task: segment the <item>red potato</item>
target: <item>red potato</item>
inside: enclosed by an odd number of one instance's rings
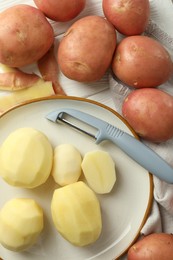
[[[145,237],[137,242],[129,249],[127,259],[130,260],[172,260],[173,258],[173,236],[172,234],[160,233],[153,233]]]
[[[36,8],[24,4],[11,7],[0,13],[0,62],[7,65],[11,67],[19,67],[27,65],[35,62],[43,56],[48,50],[54,42],[54,37],[53,30],[50,24],[46,19],[42,12]]]
[[[76,17],[84,8],[86,4],[86,0],[45,0],[34,0],[35,3],[38,8],[49,18],[55,21],[57,21],[64,22],[69,21]]]
[[[135,88],[150,87],[156,87],[162,84],[167,81],[170,77],[172,73],[172,63],[171,58],[169,54],[165,48],[157,41],[147,36],[141,36],[130,36],[123,39],[119,44],[116,49],[112,64],[112,69],[117,78],[119,78],[123,82],[130,86]]]
[[[87,16],[76,21],[67,31],[64,36],[59,45],[57,56],[58,62],[60,69],[65,76],[71,79],[82,82],[90,82],[95,81],[101,79],[111,64],[112,59],[116,45],[116,33],[114,28],[112,24],[102,17],[92,15],[94,16]]]
[[[145,88],[136,90],[130,93],[124,101],[122,107],[122,112],[124,117],[129,123],[132,127],[142,138],[150,140],[154,142],[159,142],[166,141],[173,137],[173,97],[170,95],[158,89],[152,88]]]
[[[150,5],[149,0],[104,0],[102,1],[103,11],[107,19],[114,25],[117,30],[118,31],[123,34],[128,36],[132,35],[136,35],[140,34],[144,32],[148,24],[150,12]]]

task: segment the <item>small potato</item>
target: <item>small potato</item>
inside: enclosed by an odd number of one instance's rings
[[[128,36],[132,35],[136,35],[140,34],[144,32],[148,23],[150,11],[150,7],[149,0],[102,0],[103,10],[106,17],[115,27],[119,32],[123,34]]]
[[[145,237],[137,242],[129,249],[127,259],[130,260],[172,260],[173,258],[173,236],[172,234],[160,233],[153,233]]]
[[[123,115],[129,123],[140,136],[146,139],[150,140],[154,142],[159,142],[166,141],[173,137],[173,97],[170,95],[158,89],[150,88],[145,88],[141,89],[135,90],[129,94],[123,103],[122,110]]]
[[[125,38],[121,41],[116,49],[112,64],[112,69],[116,77],[126,84],[135,88],[150,87],[156,87],[163,83],[167,81],[171,75],[172,71],[172,62],[169,54],[165,48],[157,41],[149,37],[145,36],[141,36],[130,36]]]
[[[88,184],[96,193],[100,194],[104,194],[109,193],[112,189],[116,181],[116,177],[115,164],[109,153],[99,150],[95,150],[97,151],[93,151],[86,153],[81,164],[83,172]]]
[[[58,59],[58,63],[63,74],[67,77],[74,80],[82,82],[90,82],[95,81],[101,79],[110,65],[112,60],[113,55],[116,45],[116,33],[113,25],[102,17],[96,16],[88,16],[78,20],[68,29],[59,45],[57,57]]]
[[[51,173],[56,183],[57,183],[61,186],[63,186],[76,182],[79,178],[82,172],[81,167],[82,158],[79,151],[72,145],[70,144],[61,144],[56,147],[54,151],[54,157],[52,171]]]
[[[35,3],[40,10],[49,18],[55,21],[66,22],[71,20],[77,16],[84,8],[86,3],[86,0],[45,0],[34,0]]]
[[[54,39],[53,29],[41,11],[29,5],[22,4],[20,5],[16,5],[7,9],[0,14],[0,62],[7,65],[11,67],[19,67],[27,65],[35,62],[39,59],[46,53],[53,43]]]

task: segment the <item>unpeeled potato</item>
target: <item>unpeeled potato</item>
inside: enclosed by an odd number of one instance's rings
[[[172,63],[171,58],[169,54],[165,48],[157,41],[147,36],[138,35],[136,36],[130,36],[123,39],[119,44],[116,49],[112,64],[112,69],[116,77],[126,84],[135,88],[152,87],[156,87],[162,84],[167,81],[170,77],[172,73]]]
[[[45,0],[34,0],[35,3],[40,10],[49,18],[55,21],[59,21],[64,22],[69,21],[76,17],[84,8],[86,3],[86,0]]]
[[[147,236],[146,236],[141,240],[140,240],[131,247],[128,252],[128,256],[127,259],[130,260],[172,260],[173,258],[173,236],[172,234],[160,233],[154,233]]]
[[[110,65],[112,60],[113,55],[116,45],[116,33],[113,25],[102,17],[96,16],[87,16],[78,20],[68,29],[59,45],[57,57],[58,59],[58,63],[63,74],[67,77],[74,80],[82,82],[88,82],[95,81],[101,79]]]
[[[167,140],[173,137],[173,97],[170,95],[158,89],[152,88],[145,88],[132,91],[123,102],[122,109],[123,116],[138,134],[145,139],[155,142],[162,142]]]
[[[54,35],[53,30],[50,24],[46,19],[43,13],[38,9],[28,5],[23,4],[19,4],[9,8],[4,11],[0,14],[0,62],[7,65],[11,67],[19,67],[27,65],[35,62],[39,59],[46,53],[53,43],[54,39]]]
[[[136,35],[140,34],[144,32],[148,24],[150,12],[150,5],[149,0],[102,0],[103,10],[106,17],[115,27],[119,32],[123,34],[128,36],[132,35]]]

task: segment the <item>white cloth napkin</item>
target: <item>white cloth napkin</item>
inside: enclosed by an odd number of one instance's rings
[[[147,235],[154,232],[160,232],[173,233],[173,185],[164,182],[154,176],[153,179],[154,186],[154,190],[153,195],[154,199],[152,207],[151,212],[146,222],[141,231],[141,235]],[[122,115],[122,105],[123,101],[126,97],[133,89],[129,87],[125,84],[121,82],[110,73],[109,78],[109,82],[113,100],[115,106],[115,110]],[[158,40],[166,47],[172,58],[173,56],[173,39],[167,34],[162,31],[154,22],[150,21],[150,23],[145,33],[145,34]],[[143,140],[142,141],[157,153],[164,159],[173,167],[173,138],[164,143],[157,144]],[[159,88],[173,96],[173,75],[169,81],[162,85],[157,88]]]

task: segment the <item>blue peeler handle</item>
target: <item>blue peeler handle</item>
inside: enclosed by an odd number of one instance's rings
[[[152,174],[156,176],[160,179],[168,183],[173,184],[173,168],[169,164],[150,148],[134,137],[114,126],[98,118],[84,112],[75,109],[67,108],[63,108],[52,112],[47,115],[47,119],[57,123],[58,119],[62,119],[64,113],[76,118],[90,125],[98,130],[95,136],[96,142],[98,144],[105,140],[109,140],[115,144],[135,161],[143,167]]]
[[[134,138],[134,137],[111,125],[107,124],[106,131],[100,131],[98,134],[97,138],[97,142],[99,142],[106,139],[111,141],[115,144],[128,155],[147,170],[165,182],[173,184],[173,168],[163,159],[151,149],[140,141]]]

